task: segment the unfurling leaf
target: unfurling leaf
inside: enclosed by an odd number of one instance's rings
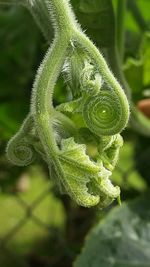
[[[100,207],[106,206],[110,203],[116,198],[120,195],[120,191],[119,187],[114,187],[109,179],[111,172],[104,167],[102,162],[96,162],[92,161],[86,153],[86,146],[84,145],[75,143],[74,138],[69,138],[62,141],[61,151],[59,157],[63,170],[65,179],[64,184],[66,190],[69,195],[80,205],[88,207],[93,206],[99,204]]]

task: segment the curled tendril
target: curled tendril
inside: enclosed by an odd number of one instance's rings
[[[28,115],[17,134],[13,137],[12,137],[8,143],[6,150],[7,156],[10,161],[14,164],[20,166],[26,166],[30,164],[34,161],[36,157],[34,149],[29,140],[28,136],[32,129],[33,120],[31,115]]]
[[[119,100],[118,96],[113,90],[105,88],[102,88],[100,92],[96,95],[93,97],[88,97],[84,104],[83,111],[83,117],[86,123],[86,124],[91,131],[99,136],[103,135],[107,136],[108,135],[114,135],[120,132],[125,127],[126,123],[126,119],[123,112],[121,104]]]
[[[18,136],[16,136],[12,138],[8,144],[7,149],[7,155],[9,160],[14,164],[20,166],[26,166],[32,163],[35,159],[35,154],[32,147],[28,142],[27,139],[23,138],[22,140],[18,140]]]

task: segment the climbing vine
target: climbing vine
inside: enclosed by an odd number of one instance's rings
[[[96,205],[103,207],[109,205],[112,201],[120,196],[120,191],[119,187],[112,184],[110,177],[118,159],[120,147],[124,144],[120,132],[126,127],[129,117],[129,104],[123,89],[109,68],[104,58],[98,49],[86,35],[77,21],[68,0],[28,1],[22,0],[22,4],[30,7],[35,18],[39,26],[45,15],[45,27],[41,27],[45,36],[49,39],[49,17],[50,17],[54,28],[55,34],[53,42],[47,52],[37,72],[32,91],[30,111],[17,134],[10,140],[7,146],[7,155],[9,160],[15,164],[21,166],[25,166],[32,163],[39,155],[47,163],[50,172],[50,176],[54,177],[57,184],[61,192],[67,194],[81,206],[90,207]],[[71,97],[68,102],[55,106],[53,104],[53,96],[56,84],[60,74],[62,74],[67,87],[70,92]]]

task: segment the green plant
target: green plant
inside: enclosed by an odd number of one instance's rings
[[[68,266],[80,248],[82,239],[96,216],[100,216],[100,221],[94,229],[88,236],[83,249],[73,266],[110,267],[149,266],[150,247],[149,242],[149,195],[145,193],[143,197],[126,204],[127,199],[131,199],[148,189],[149,182],[148,139],[150,135],[150,121],[137,109],[137,101],[148,96],[150,83],[149,68],[150,41],[148,16],[145,20],[145,13],[150,7],[150,3],[146,0],[35,0],[0,0],[0,4],[20,5],[27,8],[31,13],[50,47],[36,75],[32,91],[30,111],[19,130],[7,144],[7,155],[10,160],[10,169],[12,163],[25,168],[34,161],[43,159],[48,166],[50,176],[63,194],[67,194],[78,204],[85,207],[96,206],[96,209],[85,209],[76,205],[72,201],[53,190],[54,194],[60,198],[65,208],[66,223],[65,242],[60,241],[62,247],[66,248],[57,260],[59,267],[62,258],[67,257],[63,264]],[[99,208],[106,208],[115,199],[120,200],[120,188],[112,184],[111,180],[122,188],[122,198],[125,202],[121,207],[108,208],[100,212]],[[18,127],[4,117],[3,122],[11,128],[6,135],[4,130],[5,141]],[[116,169],[115,168],[123,142],[120,132],[128,125],[129,129],[123,134],[127,142],[121,152],[121,158]],[[50,262],[57,257],[58,250],[49,252],[49,247],[46,245]],[[9,10],[16,10],[19,14],[22,9],[13,7]],[[72,10],[71,5],[82,27],[78,23]],[[23,106],[24,98],[20,97],[22,101],[18,104]],[[29,43],[30,37],[29,35],[24,46]],[[39,43],[37,38],[30,43]],[[31,64],[29,68],[27,61],[26,68],[31,70]],[[136,154],[134,159],[133,155],[136,147]],[[12,88],[18,87],[15,82]],[[130,118],[128,124],[129,112],[130,105]],[[86,35],[82,29],[86,29]],[[43,245],[42,255],[45,249]],[[145,138],[138,135],[148,136]],[[19,76],[16,70],[16,76]]]
[[[115,198],[119,197],[120,191],[118,187],[114,187],[109,179],[111,173],[117,162],[119,149],[122,145],[122,139],[119,134],[124,129],[127,124],[129,116],[129,107],[127,99],[120,85],[109,69],[102,55],[96,47],[83,32],[75,19],[74,15],[68,1],[51,0],[51,1],[21,2],[33,8],[37,16],[37,10],[49,10],[51,15],[55,31],[55,38],[46,55],[39,69],[34,83],[32,96],[30,113],[17,134],[9,141],[7,148],[7,154],[9,159],[15,164],[23,166],[31,163],[35,158],[38,153],[47,163],[49,167],[51,176],[54,176],[61,191],[70,195],[78,204],[89,207],[99,204],[101,207],[106,206]],[[62,70],[63,70],[72,95],[71,102],[63,103],[55,108],[53,105],[53,94],[55,85]],[[85,135],[89,135],[94,143],[95,154],[91,156],[88,150],[91,141],[86,140]],[[75,126],[75,114],[78,118],[78,122]],[[47,29],[47,24],[43,29]],[[37,20],[39,23],[39,16]]]

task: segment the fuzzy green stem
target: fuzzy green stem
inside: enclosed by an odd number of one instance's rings
[[[117,13],[117,39],[118,49],[121,61],[123,62],[124,54],[124,49],[125,33],[125,17],[127,4],[127,0],[118,0]]]
[[[35,81],[34,88],[32,96],[32,103],[31,112],[34,116],[35,122],[36,123],[39,136],[45,150],[47,157],[48,158],[52,157],[57,151],[57,147],[53,133],[52,125],[52,121],[54,110],[52,103],[52,98],[54,87],[63,64],[65,59],[68,43],[64,37],[56,38],[52,46],[47,53],[45,58],[39,69],[36,80]]]
[[[32,101],[31,112],[33,115],[37,132],[43,146],[46,157],[45,159],[51,171],[51,165],[55,171],[56,177],[55,177],[58,181],[61,181],[65,186],[65,179],[62,167],[58,158],[59,150],[56,143],[54,134],[53,125],[53,120],[57,115],[53,107],[52,103],[52,99],[54,87],[65,60],[70,39],[66,39],[66,36],[61,35],[61,36],[55,38],[52,46],[48,51],[44,60],[40,67],[35,81],[33,93],[32,97]],[[61,117],[60,119],[65,119]]]
[[[79,26],[76,21],[75,17],[70,4],[68,0],[47,0],[44,1],[47,3],[47,7],[49,8],[53,23],[54,24],[55,32],[56,33],[61,34],[59,33],[63,32],[68,36],[72,34],[72,29],[75,28],[79,28]]]
[[[38,133],[42,144],[45,150],[48,162],[50,162],[49,158],[54,156],[55,160],[56,159],[55,155],[57,154],[58,150],[55,140],[52,127],[52,119],[54,116],[54,110],[52,102],[53,100],[52,98],[55,84],[60,73],[64,62],[66,57],[67,48],[70,42],[70,36],[72,33],[72,29],[76,23],[70,7],[68,1],[64,0],[52,0],[50,1],[45,1],[52,17],[54,23],[55,37],[52,47],[48,51],[45,58],[42,63],[37,74],[35,82],[32,96],[32,100],[31,113],[33,114],[37,128]]]
[[[55,39],[52,45],[49,49],[42,63],[41,64],[37,73],[34,85],[32,100],[33,105],[32,106],[32,113],[34,114],[38,113],[40,115],[45,114],[48,110],[49,112],[53,110],[52,99],[54,88],[56,82],[64,62],[69,41],[67,41],[63,36],[59,38],[55,38]]]

